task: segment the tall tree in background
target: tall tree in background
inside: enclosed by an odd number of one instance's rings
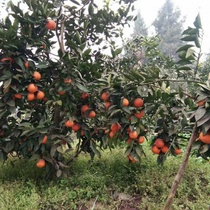
[[[148,34],[147,28],[143,18],[141,15],[140,10],[137,15],[137,18],[135,22],[134,23],[134,27],[133,36],[147,36]]]
[[[158,15],[156,19],[153,24],[155,28],[157,35],[161,38],[160,47],[161,51],[165,54],[173,58],[176,58],[176,49],[178,49],[181,45],[181,34],[183,30],[183,26],[184,20],[185,19],[181,18],[181,13],[179,9],[174,7],[174,5],[171,0],[166,0],[166,1],[162,8],[159,10]]]

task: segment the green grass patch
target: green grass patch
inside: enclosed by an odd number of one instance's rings
[[[64,209],[72,210],[77,209],[124,209],[129,206],[136,209],[149,210],[162,210],[164,205],[174,178],[176,174],[182,159],[182,156],[174,157],[168,157],[163,167],[156,164],[156,156],[147,151],[147,157],[142,159],[142,163],[130,164],[124,154],[124,148],[116,148],[112,152],[108,151],[104,152],[101,159],[96,158],[92,163],[88,155],[83,154],[74,162],[73,162],[68,170],[68,177],[50,181],[45,181],[45,170],[36,168],[35,163],[24,160],[19,160],[15,162],[13,167],[9,162],[1,166],[0,173],[0,209],[5,210],[9,209],[16,210],[25,209],[29,210]],[[210,163],[191,157],[175,197],[172,210],[188,209],[203,210],[207,210],[210,203]],[[127,196],[125,200],[121,195]]]

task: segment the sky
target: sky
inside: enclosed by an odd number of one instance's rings
[[[193,23],[198,13],[200,13],[202,23],[204,32],[204,34],[202,46],[202,50],[205,54],[210,52],[210,0],[173,0],[174,5],[175,7],[180,9],[181,10],[181,14],[184,18],[185,16],[185,21],[184,28],[186,28],[189,26],[193,26]],[[135,8],[140,11],[141,14],[147,26],[151,30],[152,30],[152,26],[151,28],[152,23],[155,19],[159,10],[163,5],[165,2],[165,0],[138,0],[135,4]]]

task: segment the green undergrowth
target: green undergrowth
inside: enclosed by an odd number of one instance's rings
[[[14,210],[47,210],[66,209],[70,210],[79,209],[95,209],[99,210],[108,209],[123,209],[122,204],[126,205],[127,203],[135,209],[148,210],[154,210],[163,209],[164,204],[169,193],[170,188],[177,171],[182,160],[182,156],[174,157],[169,157],[163,166],[156,165],[156,155],[152,155],[148,148],[147,157],[142,159],[141,163],[130,164],[124,155],[124,148],[118,148],[111,151],[102,152],[102,159],[95,158],[93,162],[88,161],[90,160],[89,155],[83,154],[74,162],[73,162],[68,170],[68,177],[49,181],[45,180],[45,170],[36,168],[34,162],[23,160],[18,160],[12,165],[8,162],[1,166],[0,173],[0,209],[5,210],[9,209]],[[210,163],[191,157],[175,197],[172,209],[175,210],[189,209],[194,210],[204,210],[208,209],[210,193]],[[119,199],[121,194],[126,196],[130,199]],[[131,202],[133,198],[138,198],[135,202]]]

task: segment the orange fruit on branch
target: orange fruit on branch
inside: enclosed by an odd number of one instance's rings
[[[37,92],[38,88],[35,84],[31,83],[32,84],[29,84],[27,88],[28,92],[33,93]]]
[[[92,110],[92,112],[91,110],[88,116],[90,118],[94,118],[96,116],[96,112]]]
[[[49,136],[45,135],[41,143],[42,144],[46,144],[48,139],[48,137]]]
[[[202,130],[199,135],[199,141],[200,139],[203,143],[210,144],[210,131],[208,131],[204,136]]]
[[[88,105],[83,105],[81,108],[82,113],[86,113],[85,112],[90,109]]]
[[[154,145],[151,150],[153,150],[151,151],[155,154],[159,154],[161,152],[161,148],[160,150],[156,145]]]
[[[141,112],[134,113],[134,116],[138,118],[139,119],[140,119],[145,115],[144,110],[139,111]]]
[[[113,123],[111,126],[111,131],[116,132],[120,130],[121,126],[119,123]]]
[[[182,150],[180,148],[176,148],[174,151],[175,154],[178,155],[182,153]]]
[[[89,94],[87,93],[82,93],[81,99],[82,98],[84,100],[89,97]]]
[[[107,101],[105,103],[106,110],[107,109],[111,106],[111,102]]]
[[[68,127],[72,127],[74,125],[74,121],[73,120],[69,121],[71,120],[67,120],[65,123],[65,126]]]
[[[129,100],[127,98],[123,98],[122,102],[122,106],[128,106],[129,104]]]
[[[5,62],[10,61],[8,62],[13,62],[13,59],[10,57],[6,57],[4,58],[3,59],[2,57],[1,62]]]
[[[32,93],[28,93],[27,95],[27,99],[28,101],[32,101],[35,100],[35,95]]]
[[[136,98],[133,103],[134,107],[138,108],[143,106],[144,104],[144,103],[143,99],[139,98]]]
[[[139,136],[138,135],[137,131],[130,131],[129,133],[129,137],[132,139],[135,139]]]
[[[144,136],[140,136],[138,140],[138,143],[141,144],[145,141],[145,137]]]
[[[39,81],[41,79],[41,75],[38,71],[34,71],[33,75],[31,76],[33,76],[35,80]]]
[[[82,127],[77,123],[72,126],[72,130],[74,130],[76,132]]]
[[[14,98],[18,99],[22,99],[22,94],[20,93],[16,93],[15,95],[14,93]]]
[[[205,104],[206,100],[204,99],[202,100],[201,100],[197,102],[197,106],[203,106],[201,105]]]
[[[109,93],[107,92],[103,92],[101,96],[101,98],[103,101],[107,101],[109,98]]]
[[[169,151],[169,147],[165,145],[161,148],[161,150],[163,153],[167,153]]]
[[[51,20],[47,20],[47,21],[46,25],[45,25],[47,29],[51,30],[55,30],[56,28],[56,22],[54,20],[50,19]]]
[[[36,165],[38,168],[42,168],[45,167],[46,163],[44,159],[39,159],[36,164]]]
[[[44,98],[45,96],[44,92],[40,91],[39,90],[36,96],[36,98],[40,100]]]
[[[65,80],[64,78],[64,83],[67,84],[69,83],[70,85],[72,83],[72,79],[66,78]]]
[[[160,138],[159,138],[155,140],[155,144],[158,148],[162,148],[165,144],[163,140]]]
[[[109,136],[110,138],[114,137],[115,133],[114,131],[110,131]]]
[[[59,95],[64,95],[65,93],[65,91],[58,91]]]

